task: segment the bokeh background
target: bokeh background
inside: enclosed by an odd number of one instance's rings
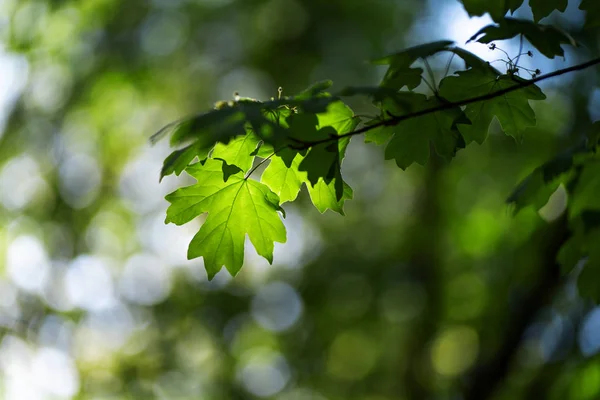
[[[365,62],[411,45],[449,37],[461,45],[490,18],[469,18],[457,0],[71,0],[0,0],[0,398],[13,400],[88,399],[247,399],[308,400],[464,399],[600,399],[600,310],[578,296],[573,273],[559,280],[552,274],[556,245],[547,233],[563,211],[568,198],[560,187],[541,210],[527,209],[514,216],[504,201],[519,180],[584,133],[583,127],[600,116],[597,69],[543,82],[548,101],[533,104],[539,120],[519,144],[504,136],[496,123],[485,145],[471,144],[450,163],[434,158],[428,167],[412,166],[406,172],[383,160],[383,149],[353,139],[344,166],[345,177],[355,191],[355,200],[346,203],[346,216],[318,213],[303,194],[298,202],[287,206],[288,244],[277,246],[272,267],[247,246],[245,267],[234,280],[224,270],[209,283],[201,260],[186,261],[186,249],[199,224],[180,227],[163,224],[167,204],[164,195],[190,180],[182,176],[158,181],[162,161],[169,151],[166,141],[150,147],[148,136],[173,119],[211,108],[216,100],[231,99],[234,92],[261,99],[276,96],[279,85],[289,95],[320,79],[333,79],[336,87],[377,84],[384,71]],[[579,31],[584,17],[572,0],[566,13],[555,13],[545,20],[570,30],[588,46],[566,52],[566,59],[525,58],[523,65],[548,72],[598,55],[597,36]],[[473,43],[465,47],[491,61],[504,55]],[[366,99],[349,99],[356,113],[374,113]],[[431,61],[437,80],[443,76],[447,58],[440,56]],[[497,44],[514,57],[518,51],[518,41]],[[527,19],[531,14],[526,4],[516,14]]]

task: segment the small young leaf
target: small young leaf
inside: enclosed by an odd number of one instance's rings
[[[258,253],[272,263],[274,242],[286,242],[285,228],[278,213],[281,209],[278,196],[262,183],[244,178],[241,172],[231,175],[226,183],[223,178],[222,161],[208,159],[204,165],[196,163],[185,170],[198,181],[195,185],[181,188],[165,197],[171,204],[167,211],[166,223],[172,222],[181,225],[204,213],[208,213],[208,217],[189,245],[188,259],[202,257],[210,280],[224,265],[232,275],[236,275],[242,267],[244,256],[244,246],[246,233]]]
[[[465,109],[465,113],[472,125],[457,125],[465,140],[466,144],[475,141],[481,144],[486,139],[490,123],[495,116],[500,122],[505,133],[517,139],[521,138],[523,130],[530,126],[534,126],[536,122],[534,111],[530,106],[528,100],[542,100],[546,97],[536,85],[530,85],[520,90],[516,90],[487,100],[467,105]],[[451,76],[444,78],[440,84],[440,94],[445,98],[453,102],[459,102],[467,98],[477,96],[484,96],[494,92],[522,84],[524,80],[518,77],[509,75],[496,76],[490,70],[476,69],[458,72],[458,76]]]
[[[498,21],[498,25],[489,25],[483,28],[470,38],[470,41],[476,40],[481,43],[490,43],[494,41],[509,39],[521,34],[541,53],[549,58],[553,58],[557,55],[564,56],[564,51],[560,44],[569,44],[573,46],[577,46],[576,42],[569,34],[552,26],[540,24],[525,20],[506,17]]]
[[[346,200],[351,200],[353,197],[353,191],[349,185],[342,181],[343,191],[342,197],[338,198],[337,191],[337,184],[336,180],[341,178],[336,178],[327,184],[321,177],[315,185],[308,183],[307,184],[309,195],[313,204],[320,213],[324,213],[328,208],[344,216],[344,204]]]
[[[381,83],[382,87],[399,90],[405,86],[411,90],[417,87],[421,82],[421,77],[423,70],[420,68],[410,68],[411,65],[420,58],[425,58],[444,50],[446,50],[454,43],[451,41],[438,41],[416,46],[415,46],[394,54],[371,61],[375,64],[382,65],[390,65]]]
[[[596,0],[582,0],[579,9],[586,11],[586,18],[585,27],[588,28],[600,27],[600,2]]]

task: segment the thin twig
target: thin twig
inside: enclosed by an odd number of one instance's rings
[[[437,91],[429,81],[423,77],[422,76],[422,80],[434,94],[438,92]]]

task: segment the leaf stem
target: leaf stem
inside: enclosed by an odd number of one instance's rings
[[[455,53],[451,53],[451,55],[447,63],[444,74],[443,78],[447,77],[451,66],[451,64],[455,55],[456,55]]]
[[[433,88],[430,87],[434,94],[437,94],[437,85],[434,73],[427,59],[425,57],[423,60],[429,75],[430,79],[432,80],[432,84]]]
[[[515,69],[516,67],[517,69],[520,58],[521,54],[522,56],[523,44],[523,34],[520,35],[520,39],[519,50],[518,55],[515,62],[514,63]]]
[[[267,161],[269,160],[278,153],[283,150],[289,147],[289,146],[285,145],[287,146],[283,146],[278,149],[277,149],[272,153],[250,169],[246,174],[243,179],[246,180],[261,166]]]

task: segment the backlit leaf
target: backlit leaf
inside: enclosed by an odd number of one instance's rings
[[[263,184],[256,181],[244,178],[242,172],[229,176],[227,182],[224,181],[221,161],[209,159],[204,164],[196,163],[185,170],[198,181],[195,185],[181,188],[165,197],[171,204],[167,211],[166,223],[184,224],[204,213],[208,213],[207,218],[189,245],[188,259],[203,257],[206,270],[211,280],[224,265],[233,276],[241,269],[244,258],[244,242],[247,235],[259,254],[272,263],[274,242],[286,242],[285,228],[278,213],[281,209],[279,205],[279,197]]]
[[[299,166],[300,171],[306,171],[308,180],[312,185],[316,185],[321,177],[328,184],[334,180],[337,201],[341,200],[344,195],[344,185],[341,173],[341,166],[350,137],[346,137],[338,140],[326,142],[312,147]],[[353,131],[359,122],[359,119],[355,117],[351,109],[341,102],[331,103],[326,112],[318,114],[318,125],[320,137],[315,138],[315,140],[324,140],[336,135],[339,136]]]
[[[228,164],[236,166],[244,172],[247,172],[251,167],[255,156],[251,154],[256,150],[260,140],[254,133],[249,133],[230,140],[228,144],[218,143],[216,144],[210,158],[226,160]]]
[[[279,196],[281,203],[292,201],[296,199],[303,183],[307,182],[307,175],[306,171],[299,171],[298,167],[303,158],[300,154],[295,154],[291,165],[287,166],[281,155],[272,157],[269,164],[261,176],[261,182],[268,186],[271,190]],[[290,152],[289,149],[284,151]]]

